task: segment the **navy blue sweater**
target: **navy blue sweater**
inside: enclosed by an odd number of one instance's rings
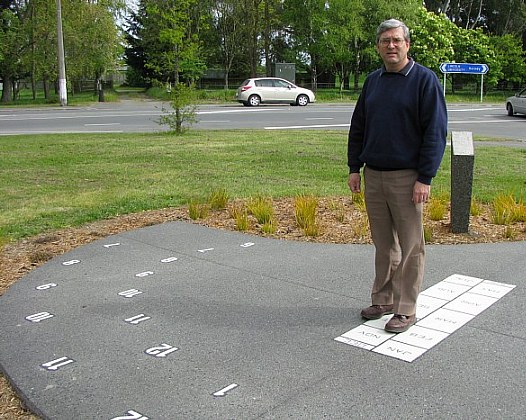
[[[384,67],[370,74],[366,80],[352,116],[348,140],[348,164],[351,173],[358,172],[364,164],[380,170],[415,169],[418,173],[418,181],[429,185],[436,174],[441,162],[445,149],[447,130],[447,111],[442,88],[436,75],[429,69],[412,61],[399,73],[387,72]]]

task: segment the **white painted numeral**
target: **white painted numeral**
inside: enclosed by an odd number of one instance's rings
[[[139,290],[135,289],[128,289],[130,290],[123,291],[118,293],[119,296],[122,296],[126,298],[131,298],[135,296],[135,295],[142,294],[143,292]]]
[[[205,253],[206,253],[206,252],[214,250],[214,248],[208,248],[206,249],[201,249],[196,252]]]
[[[256,244],[252,242],[249,242],[242,244],[239,246],[246,248],[250,247],[255,245]]]
[[[62,265],[66,266],[75,265],[73,264],[78,264],[82,261],[74,259],[72,260],[66,261],[62,263]]]
[[[36,287],[37,290],[46,290],[50,288],[55,287],[58,285],[54,283],[47,283],[49,284],[44,284]]]
[[[145,321],[152,318],[148,316],[145,316],[145,314],[140,314],[133,317],[124,320],[129,323],[136,325],[143,321]]]
[[[109,248],[117,246],[119,246],[122,244],[118,243],[113,243],[111,244],[105,244],[104,246],[105,248]]]
[[[43,364],[41,366],[46,369],[50,371],[55,371],[64,366],[74,362],[74,360],[67,357],[62,357],[60,358],[59,358]]]
[[[168,258],[163,259],[162,258],[161,263],[168,263],[173,262],[178,260],[178,258],[176,257],[170,257]]]
[[[112,420],[148,420],[149,418],[133,410],[128,410],[125,416],[116,417],[111,419]]]
[[[154,272],[150,271],[144,271],[146,272],[142,272],[135,275],[137,277],[146,277],[154,274]]]
[[[146,354],[156,357],[160,358],[165,357],[169,354],[178,350],[178,348],[165,343],[163,343],[158,346],[150,348],[146,350],[145,351]]]
[[[39,312],[41,313],[36,313],[25,317],[25,319],[31,322],[37,323],[46,319],[52,318],[54,315],[48,312]]]

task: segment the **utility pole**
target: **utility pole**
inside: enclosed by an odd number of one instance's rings
[[[57,8],[57,30],[58,52],[58,66],[59,88],[59,92],[60,102],[61,106],[67,106],[67,89],[65,67],[64,49],[62,27],[61,0],[56,0]]]

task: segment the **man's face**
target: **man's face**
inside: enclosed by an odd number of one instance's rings
[[[383,61],[385,66],[388,71],[399,71],[407,64],[408,58],[407,54],[408,54],[410,43],[404,39],[402,28],[393,28],[382,33],[377,44],[377,49]]]

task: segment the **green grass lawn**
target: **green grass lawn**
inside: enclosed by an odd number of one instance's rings
[[[224,188],[231,198],[245,198],[261,195],[277,198],[308,194],[319,196],[338,196],[348,194],[346,156],[347,133],[343,131],[200,131],[194,130],[183,136],[173,136],[162,133],[138,134],[85,134],[0,136],[0,242],[19,239],[57,228],[80,225],[95,220],[146,210],[186,205],[191,200],[205,199],[212,192]],[[474,187],[474,195],[479,201],[488,202],[499,193],[512,193],[518,198],[524,195],[525,185],[526,149],[484,146],[476,148]],[[440,171],[433,184],[433,193],[448,194],[450,189],[450,161],[448,148]]]

